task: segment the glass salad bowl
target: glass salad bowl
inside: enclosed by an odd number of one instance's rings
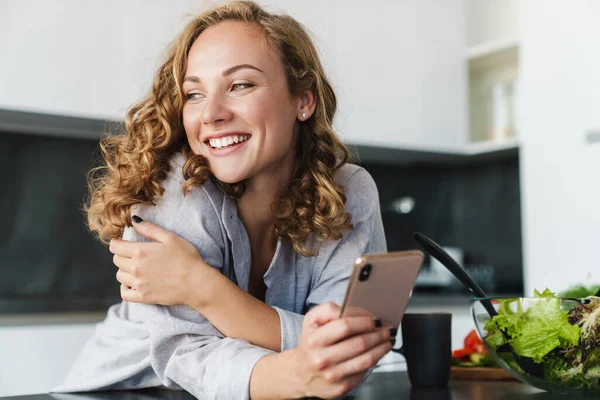
[[[547,290],[541,293],[535,291],[535,297],[503,298],[481,298],[473,300],[472,313],[478,333],[488,351],[500,366],[520,381],[550,392],[569,394],[600,394],[600,297],[591,296],[584,298],[559,298]]]

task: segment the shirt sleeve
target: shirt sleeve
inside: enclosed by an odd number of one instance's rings
[[[341,306],[343,301],[354,263],[359,256],[369,253],[379,253],[387,251],[379,203],[379,198],[376,185],[369,173],[360,167],[349,179],[345,186],[346,202],[346,208],[352,217],[353,230],[347,233],[331,250],[322,248],[318,256],[315,267],[316,276],[313,280],[309,294],[306,301],[306,310],[310,309],[317,305],[328,301],[332,301]],[[280,316],[282,344],[281,342],[281,352],[298,346],[304,315],[288,311],[274,307]]]
[[[234,399],[248,399],[250,375],[258,359],[272,352],[240,340],[227,338],[196,310],[186,306],[174,306],[170,307],[123,302],[110,308],[105,320],[99,324],[92,338],[87,342],[64,382],[53,392],[75,392],[116,389],[134,389],[157,386],[182,388],[199,398]],[[143,218],[175,233],[194,244],[208,264],[222,271],[225,263],[223,238],[215,211],[206,198],[190,197],[183,199],[174,188],[161,198],[156,207],[144,206],[136,207],[133,212]],[[131,241],[148,241],[129,226],[124,230],[123,239]]]
[[[198,398],[231,399],[249,399],[249,385],[251,373],[256,362],[271,351],[252,345],[242,340],[226,338],[207,320],[191,308],[183,306],[167,307],[123,302],[110,308],[106,320],[99,324],[92,338],[87,342],[64,382],[51,392],[80,392],[100,390],[133,389],[161,386],[183,388]]]
[[[82,392],[96,390],[131,389],[160,386],[161,382],[152,368],[149,349],[151,345],[151,337],[142,319],[141,310],[132,303],[122,302],[109,308],[105,320],[97,325],[92,337],[87,341],[71,368],[62,384],[50,391],[55,392]]]
[[[250,377],[255,364],[262,357],[273,352],[250,344],[246,341],[224,337],[212,324],[194,310],[184,306],[166,307],[156,306],[148,310],[146,323],[151,334],[150,358],[153,369],[159,377],[162,384],[168,387],[181,387],[198,398],[225,399],[249,399],[249,387]]]

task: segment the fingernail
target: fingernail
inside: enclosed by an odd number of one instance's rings
[[[394,339],[393,337],[391,340],[390,338],[390,342],[393,348],[394,344],[395,346],[396,341],[395,337]]]
[[[133,221],[137,223],[140,223],[144,221],[142,218],[136,215],[133,215],[132,218]]]
[[[397,330],[396,328],[392,328],[389,330],[390,336],[390,337],[395,338],[397,334]]]
[[[374,324],[376,328],[378,328],[382,327],[382,321],[378,319],[376,319],[375,321],[374,319]]]

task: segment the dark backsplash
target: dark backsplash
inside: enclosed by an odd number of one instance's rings
[[[411,235],[416,231],[422,232],[443,246],[455,246],[463,249],[465,258],[464,265],[491,265],[495,270],[496,293],[521,293],[523,288],[519,172],[518,154],[500,159],[457,164],[398,166],[369,163],[363,165],[372,175],[378,186],[388,247],[388,251],[420,248]],[[407,214],[395,214],[389,208],[394,200],[408,195],[416,200],[413,211]]]
[[[1,133],[0,138],[0,167],[4,174],[0,182],[0,219],[2,226],[0,233],[0,313],[102,310],[119,300],[119,289],[111,254],[87,231],[82,210],[82,203],[87,193],[86,174],[92,164],[98,145],[97,140],[50,137],[32,135]]]
[[[120,300],[111,253],[87,231],[81,206],[87,193],[86,174],[97,156],[98,142],[94,140],[11,133],[1,133],[0,138],[0,167],[4,173],[0,185],[0,270],[0,313],[52,312],[102,310]],[[412,238],[413,231],[421,231],[445,246],[461,246],[465,251],[467,264],[491,264],[497,269],[497,288],[499,292],[518,292],[522,289],[521,247],[518,157],[474,165],[402,166],[371,164],[365,165],[378,185],[389,251],[418,247]],[[411,195],[417,201],[412,213],[400,215],[385,210],[395,198]]]

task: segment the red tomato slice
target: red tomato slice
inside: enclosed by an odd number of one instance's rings
[[[452,358],[459,359],[461,359],[470,355],[474,353],[474,351],[470,349],[468,349],[464,348],[466,349],[461,349],[453,351],[452,354]]]
[[[464,341],[464,347],[470,349],[476,348],[475,347],[475,345],[480,344],[481,344],[481,340],[479,338],[476,331],[473,328],[465,338]]]

